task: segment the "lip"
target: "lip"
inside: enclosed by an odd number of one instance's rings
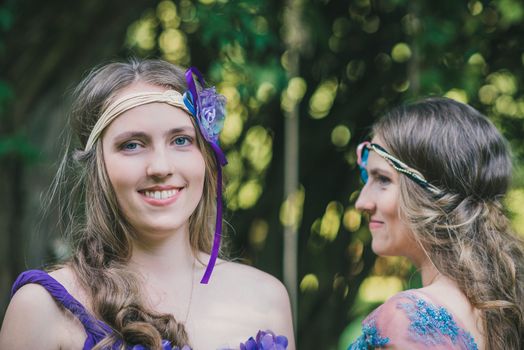
[[[169,205],[177,201],[183,191],[184,187],[179,187],[167,185],[159,185],[155,186],[149,187],[139,190],[138,192],[142,199],[147,203],[154,206],[160,207]],[[145,194],[146,191],[167,191],[170,190],[176,190],[177,192],[172,196],[168,198],[163,199],[159,199],[148,197]]]
[[[381,228],[384,224],[384,222],[382,221],[372,219],[372,220],[369,221],[369,226],[370,230],[372,229],[376,229]]]

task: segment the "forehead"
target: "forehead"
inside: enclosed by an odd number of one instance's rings
[[[151,103],[135,107],[123,113],[114,120],[107,128],[107,132],[113,129],[124,130],[145,131],[152,130],[167,130],[175,128],[194,128],[191,118],[186,112],[179,108],[163,103]]]
[[[376,170],[380,170],[395,173],[394,168],[382,157],[376,152],[370,149],[368,154],[367,171]],[[373,137],[371,143],[377,144],[385,149],[386,149],[383,141],[378,137]]]
[[[116,119],[109,124],[104,133],[106,135],[129,130],[136,131],[142,131],[167,130],[175,128],[187,128],[194,129],[192,120],[188,113],[182,109],[162,102],[157,103],[153,102],[132,108],[119,115]],[[165,92],[168,88],[138,81],[126,87],[118,92],[113,98],[115,100],[131,94],[142,92]]]
[[[140,81],[136,81],[120,90],[114,95],[112,99],[116,100],[126,95],[141,92],[163,92],[170,89],[169,88]]]

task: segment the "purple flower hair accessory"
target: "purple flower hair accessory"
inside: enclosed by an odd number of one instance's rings
[[[240,350],[283,350],[287,349],[288,341],[286,337],[281,335],[277,336],[273,332],[269,331],[259,331],[256,336],[255,340],[252,336],[244,343],[240,343]]]
[[[200,93],[201,112],[200,121],[200,127],[204,136],[208,142],[218,144],[218,137],[224,125],[225,113],[225,103],[226,101],[224,96],[217,93],[215,87],[203,89]]]
[[[188,90],[183,94],[184,103],[195,119],[199,127],[200,132],[212,148],[218,164],[217,171],[217,189],[216,193],[217,203],[217,209],[214,238],[209,261],[201,281],[202,284],[207,284],[215,265],[219,250],[222,228],[222,167],[228,163],[224,153],[220,147],[218,136],[224,125],[225,113],[225,105],[226,101],[225,97],[217,93],[215,87],[205,88],[198,92],[194,78],[195,75],[201,86],[205,87],[205,82],[200,72],[194,67],[190,67],[185,73]]]

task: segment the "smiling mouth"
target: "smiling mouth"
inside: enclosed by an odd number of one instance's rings
[[[180,190],[181,189],[172,189],[168,190],[159,190],[151,191],[145,190],[143,191],[139,191],[141,194],[148,198],[159,200],[169,199],[170,198],[175,196]]]

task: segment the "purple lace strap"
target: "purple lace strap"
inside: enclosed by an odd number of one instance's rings
[[[33,283],[38,284],[45,288],[53,298],[56,301],[76,316],[85,328],[87,336],[83,349],[86,350],[90,349],[96,344],[112,332],[111,328],[106,324],[99,320],[97,320],[87,311],[85,307],[70,294],[67,291],[60,283],[44,271],[38,270],[28,270],[19,275],[12,288],[11,297],[24,285]]]

